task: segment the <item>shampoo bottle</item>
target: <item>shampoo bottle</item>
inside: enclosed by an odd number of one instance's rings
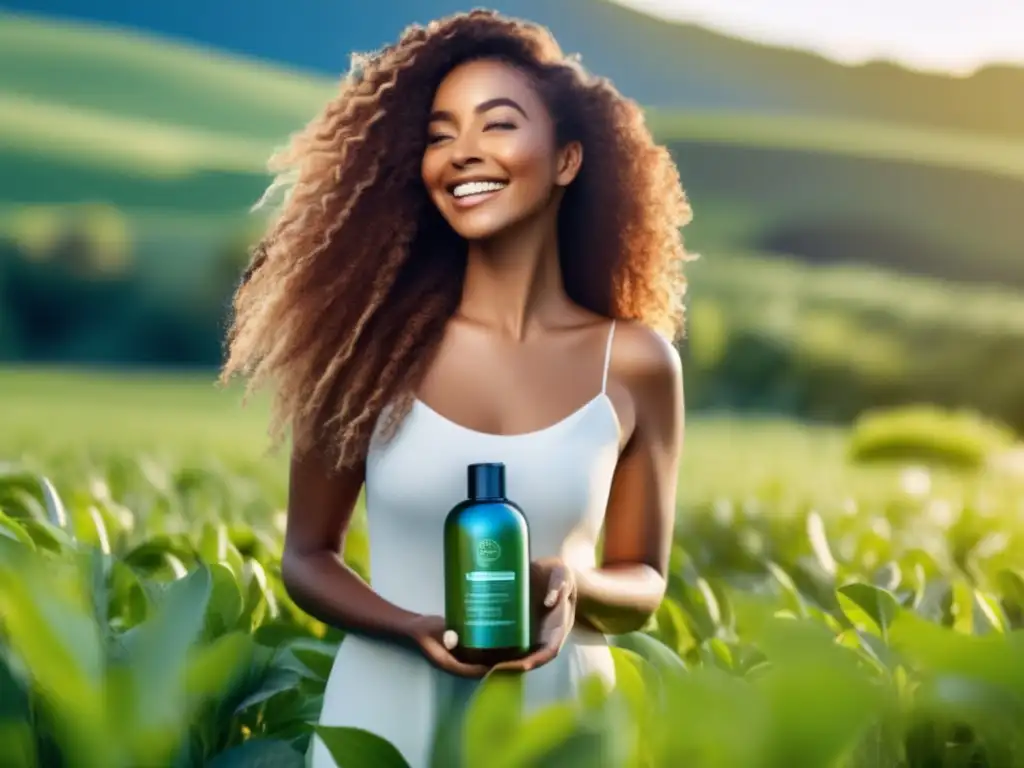
[[[504,463],[485,463],[468,465],[468,498],[455,506],[446,517],[444,530],[446,625],[459,634],[458,655],[467,662],[489,664],[520,658],[530,651],[532,637],[530,592],[530,553],[528,524],[520,508],[506,497]]]

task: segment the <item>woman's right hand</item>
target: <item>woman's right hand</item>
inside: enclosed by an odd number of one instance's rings
[[[447,628],[444,618],[440,616],[426,615],[413,620],[409,628],[409,634],[429,661],[438,668],[453,675],[470,678],[482,678],[490,670],[487,666],[462,662],[453,655],[452,651],[457,647],[458,639],[457,634]]]

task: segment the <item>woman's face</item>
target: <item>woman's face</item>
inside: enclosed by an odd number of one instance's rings
[[[452,69],[436,91],[428,127],[428,140],[421,167],[422,180],[441,214],[459,235],[469,240],[489,239],[552,205],[554,190],[572,181],[580,160],[579,146],[557,149],[552,120],[526,74],[504,63],[479,59]]]

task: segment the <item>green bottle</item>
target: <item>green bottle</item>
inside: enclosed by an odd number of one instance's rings
[[[530,651],[532,637],[530,591],[530,552],[528,523],[520,508],[506,497],[504,463],[482,463],[468,465],[468,498],[454,507],[447,515],[444,527],[446,622],[448,627],[459,634],[459,657],[470,663],[492,664],[525,656]]]

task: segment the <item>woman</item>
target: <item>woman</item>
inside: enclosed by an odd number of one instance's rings
[[[290,426],[293,445],[282,579],[303,610],[347,632],[328,682],[321,723],[362,727],[392,742],[414,768],[427,765],[438,717],[489,670],[460,660],[456,638],[445,632],[442,527],[447,510],[466,496],[466,464],[493,460],[506,463],[509,493],[529,519],[537,594],[538,649],[507,667],[524,673],[526,707],[572,698],[582,678],[595,674],[615,682],[606,635],[636,630],[657,609],[665,590],[684,414],[680,361],[670,341],[681,329],[685,252],[678,232],[691,214],[669,154],[653,144],[639,109],[603,81],[588,77],[542,28],[478,10],[407,30],[398,43],[361,62],[337,96],[280,157],[276,168],[293,187],[238,290],[225,377],[238,371],[275,384],[274,437]],[[365,485],[372,588],[337,556],[357,498]],[[335,764],[317,739],[313,766]],[[599,565],[595,547],[603,527],[605,540]]]

